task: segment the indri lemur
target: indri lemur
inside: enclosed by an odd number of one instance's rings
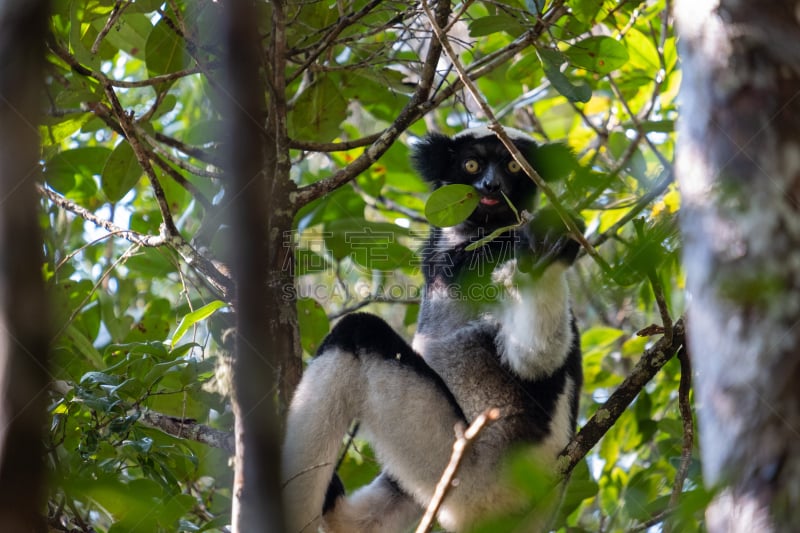
[[[297,389],[290,407],[283,453],[284,502],[289,533],[325,531],[387,533],[405,531],[419,520],[451,455],[456,423],[467,424],[488,407],[499,407],[502,417],[483,431],[462,461],[456,486],[451,487],[437,517],[443,528],[462,532],[484,515],[520,508],[519,495],[500,479],[500,462],[511,446],[530,443],[539,455],[552,462],[574,434],[582,376],[578,333],[571,310],[565,270],[575,259],[579,248],[553,210],[534,211],[538,189],[489,128],[474,128],[452,137],[431,133],[413,146],[413,165],[434,188],[453,183],[473,184],[481,200],[469,219],[451,228],[433,228],[423,253],[424,287],[416,334],[410,346],[383,319],[364,313],[350,314],[339,321],[322,344]],[[372,446],[383,471],[373,482],[346,497],[334,469],[344,436],[353,420],[359,421],[359,432]],[[520,212],[534,213],[530,220],[470,252],[466,247],[498,228],[519,222],[506,199]],[[537,146],[524,132],[508,129],[511,139],[536,169]]]

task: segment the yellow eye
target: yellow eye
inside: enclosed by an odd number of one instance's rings
[[[508,171],[512,173],[516,173],[522,170],[521,166],[514,160],[512,160],[508,162],[507,167]]]
[[[477,174],[480,170],[480,164],[477,160],[473,159],[469,159],[464,162],[463,166],[466,171],[471,174]]]

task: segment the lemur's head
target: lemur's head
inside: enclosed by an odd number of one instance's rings
[[[466,221],[490,230],[517,222],[516,216],[503,195],[510,200],[519,213],[523,210],[533,211],[537,188],[494,133],[485,126],[465,130],[452,137],[436,133],[427,135],[414,145],[412,153],[412,163],[422,177],[436,188],[450,184],[468,184],[474,186],[481,196],[478,206]],[[532,165],[537,145],[526,133],[510,128],[504,128],[510,139]]]

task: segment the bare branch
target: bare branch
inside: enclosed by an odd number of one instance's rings
[[[234,436],[232,432],[221,431],[199,423],[196,420],[170,416],[150,410],[146,410],[141,413],[140,421],[149,426],[161,430],[170,435],[180,438],[188,439],[205,444],[209,446],[222,449],[230,453],[234,453]]]
[[[457,437],[453,445],[453,450],[449,462],[436,486],[434,493],[423,517],[414,533],[425,533],[429,531],[441,505],[457,473],[464,455],[472,443],[487,425],[497,420],[500,416],[500,410],[496,408],[489,408],[482,412],[462,434],[463,428],[457,425],[455,429]]]
[[[105,229],[111,233],[125,239],[132,243],[145,247],[157,247],[167,244],[166,235],[147,235],[123,228],[106,219],[99,217],[90,211],[69,200],[55,192],[37,183],[36,188],[39,194],[47,198],[60,208],[65,209],[94,224]]]
[[[685,347],[679,349],[678,356],[681,366],[681,374],[679,388],[678,403],[683,425],[683,439],[681,459],[674,481],[668,508],[673,509],[677,506],[691,463],[694,440],[694,426],[693,415],[689,397],[692,386],[691,362]],[[668,520],[664,529],[665,533],[669,533],[672,529]]]
[[[651,348],[647,349],[632,371],[565,448],[559,456],[559,468],[564,475],[568,474],[600,440],[643,388],[684,345],[685,337],[684,321],[682,317],[675,322],[671,341],[665,336],[658,340]]]
[[[94,42],[91,47],[91,53],[96,55],[102,42],[102,41],[125,10],[132,2],[131,0],[116,0],[111,12],[103,28],[99,32]]]
[[[142,246],[153,247],[167,245],[181,255],[188,265],[192,268],[226,301],[232,301],[233,291],[233,284],[225,268],[221,265],[216,265],[197,251],[179,235],[169,235],[163,226],[160,236],[145,235],[117,226],[112,222],[102,218],[58,194],[39,185],[37,189],[40,194],[46,197],[57,205],[131,242]]]
[[[308,141],[290,139],[289,143],[289,147],[295,149],[318,152],[333,152],[344,151],[369,145],[377,141],[381,134],[381,131],[361,138],[349,141],[345,141],[330,143],[319,143]]]
[[[427,101],[431,90],[439,58],[441,54],[441,44],[433,40],[426,56],[419,82],[414,93],[409,101],[392,124],[382,132],[374,142],[357,158],[345,168],[326,178],[298,190],[295,197],[295,208],[299,208],[320,197],[336,189],[351,180],[375,162],[389,148],[402,132],[432,107]],[[433,19],[438,18],[442,23],[446,23],[450,8],[449,2],[443,1],[437,3],[437,15],[430,14]]]

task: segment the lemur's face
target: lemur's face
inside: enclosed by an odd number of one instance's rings
[[[532,181],[498,139],[493,135],[477,139],[469,136],[457,137],[454,141],[451,159],[451,171],[441,179],[441,185],[452,183],[461,183],[473,185],[480,195],[480,202],[468,220],[482,227],[493,228],[517,223],[517,216],[513,211],[531,210],[536,188]],[[515,141],[524,155],[533,143]],[[508,203],[513,204],[514,210]]]
[[[413,148],[413,162],[422,177],[436,188],[450,184],[468,184],[474,186],[480,195],[478,206],[465,223],[482,227],[490,232],[500,227],[514,224],[518,222],[514,209],[533,211],[536,187],[494,133],[486,128],[479,128],[465,131],[452,138],[439,134],[431,134],[420,140]],[[513,142],[530,162],[537,145],[525,133],[515,130],[509,130]]]

